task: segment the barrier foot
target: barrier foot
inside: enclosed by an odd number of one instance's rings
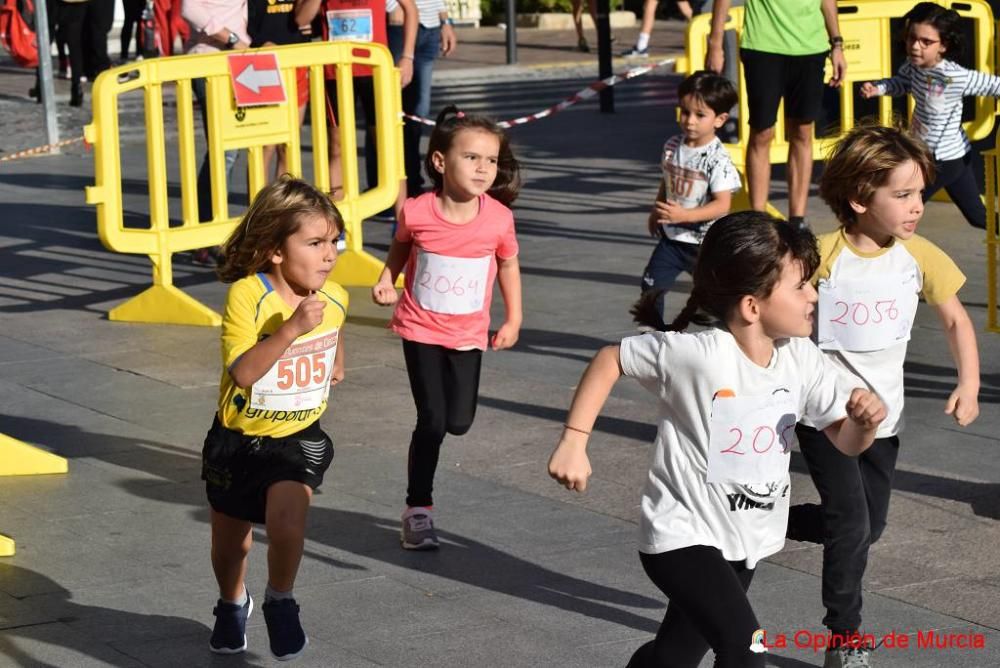
[[[330,279],[341,285],[354,287],[361,286],[369,287],[374,286],[378,279],[384,266],[384,261],[379,259],[365,251],[353,251],[347,250],[340,253]],[[397,280],[397,287],[402,284]]]
[[[116,321],[217,327],[221,325],[222,320],[221,316],[174,286],[154,285],[135,297],[109,311],[109,320]]]
[[[730,210],[734,212],[744,211],[748,211],[752,208],[750,205],[749,195],[745,189],[741,189],[733,194],[732,204]],[[766,204],[766,213],[781,220],[785,220],[785,216],[768,202]]]
[[[0,534],[0,557],[5,557],[14,556],[15,552],[15,541],[7,536]]]
[[[0,434],[0,476],[52,474],[67,473],[68,467],[66,459],[4,435]]]

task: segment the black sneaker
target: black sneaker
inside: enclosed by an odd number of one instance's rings
[[[284,661],[295,659],[302,654],[308,644],[308,638],[301,626],[299,619],[299,606],[293,598],[266,601],[262,608],[267,628],[272,656],[277,660]]]
[[[247,645],[245,630],[247,621],[253,609],[253,600],[247,592],[247,602],[241,606],[219,599],[213,611],[216,620],[210,641],[210,649],[213,653],[222,654],[234,654],[246,651]]]

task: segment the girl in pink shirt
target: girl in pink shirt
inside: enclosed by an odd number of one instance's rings
[[[418,417],[409,448],[407,507],[402,516],[401,542],[404,549],[421,550],[435,549],[439,546],[432,520],[432,487],[441,444],[446,434],[462,435],[471,428],[477,404],[482,352],[490,344],[495,351],[515,345],[522,321],[521,284],[513,217],[509,208],[520,188],[519,166],[501,129],[488,119],[465,115],[451,105],[442,111],[430,139],[425,168],[434,185],[433,191],[406,201],[381,277],[372,292],[375,303],[396,306],[390,327],[402,337],[404,355]],[[493,283],[498,278],[506,309],[505,321],[490,341],[488,332]],[[405,263],[406,270],[403,296],[397,295],[394,284]]]

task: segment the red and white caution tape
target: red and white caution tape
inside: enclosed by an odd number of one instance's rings
[[[573,105],[596,96],[602,90],[625,81],[648,73],[653,70],[676,62],[676,58],[669,58],[644,66],[631,69],[621,74],[612,76],[595,82],[559,103],[536,113],[497,123],[500,128],[507,128],[524,124],[554,115]],[[414,115],[403,113],[404,117],[422,124],[432,126],[436,125],[435,121]]]
[[[15,160],[49,152],[54,149],[84,141],[84,137],[81,136],[61,141],[56,143],[28,149],[4,156],[0,156],[0,163]]]

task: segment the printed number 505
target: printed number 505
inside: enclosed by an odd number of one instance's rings
[[[304,388],[311,384],[321,383],[325,379],[327,372],[327,367],[325,359],[325,353],[315,353],[308,356],[303,355],[293,358],[280,359],[277,368],[278,381],[277,388],[283,390],[288,390],[293,387]]]

